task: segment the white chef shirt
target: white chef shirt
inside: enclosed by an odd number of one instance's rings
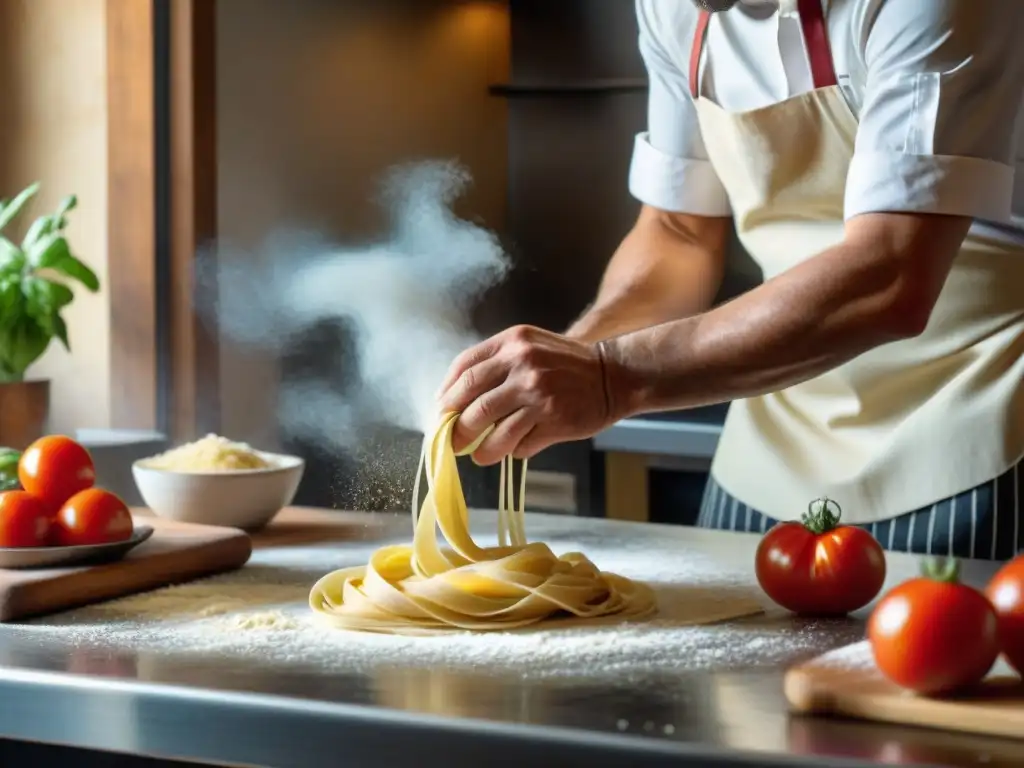
[[[868,212],[899,211],[973,216],[988,234],[1024,242],[1024,0],[823,0],[834,64],[840,87],[859,120],[854,158],[849,169],[845,193],[845,218]],[[649,75],[648,130],[636,137],[629,184],[633,196],[662,210],[726,217],[731,213],[728,197],[707,156],[689,86],[688,71],[698,12],[691,0],[636,0],[640,47]],[[814,88],[795,0],[742,0],[732,10],[715,14],[709,27],[701,66],[700,95],[733,112],[761,108]]]

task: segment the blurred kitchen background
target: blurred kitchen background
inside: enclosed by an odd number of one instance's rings
[[[378,235],[386,224],[374,198],[382,173],[399,162],[455,158],[471,172],[474,185],[457,205],[457,213],[497,232],[516,263],[512,277],[483,305],[477,319],[482,333],[523,322],[561,330],[590,302],[607,260],[636,217],[639,205],[628,193],[627,176],[634,135],[645,128],[646,87],[632,0],[216,0],[215,36],[217,235],[242,246],[255,246],[280,227],[312,228],[343,244]],[[531,463],[530,506],[559,512],[692,523],[725,408],[712,408],[625,423],[591,441],[551,449]],[[39,55],[60,36],[61,63],[96,81],[94,90],[48,78],[49,101],[25,95],[6,117],[19,157],[46,161],[51,176],[85,191],[95,178],[87,170],[65,171],[50,145],[40,145],[32,126],[57,124],[65,137],[73,129],[77,154],[92,152],[101,167],[108,151],[97,114],[103,91],[103,0],[0,0],[0,25]],[[366,496],[351,481],[365,466],[284,432],[275,415],[281,382],[312,375],[332,377],[347,342],[343,328],[319,327],[284,357],[256,354],[219,338],[219,432],[229,437],[303,454],[309,463],[296,503],[321,506],[365,506]],[[90,429],[95,441],[116,422],[116,383],[110,376],[110,320],[91,296],[73,308],[91,331],[73,337],[73,356],[52,348],[40,366],[56,387],[51,427],[63,431]],[[758,283],[758,271],[734,243],[722,299]],[[493,506],[497,488],[494,471],[467,468],[470,503]],[[78,233],[98,253],[113,236],[109,225]],[[8,168],[0,161],[4,190],[29,172]],[[92,392],[92,404],[77,397],[70,376]],[[386,492],[381,505],[395,506]]]

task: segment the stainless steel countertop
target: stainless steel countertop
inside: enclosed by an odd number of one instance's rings
[[[724,667],[711,671],[681,670],[653,676],[624,673],[617,679],[534,679],[497,670],[469,671],[431,666],[339,675],[296,660],[288,665],[146,652],[107,651],[101,645],[68,643],[11,625],[0,628],[0,737],[223,764],[306,768],[443,762],[449,768],[484,765],[632,766],[723,765],[860,765],[868,763],[1007,766],[1024,764],[1024,743],[916,729],[788,716],[781,686],[783,666]],[[749,568],[757,539],[752,535],[558,516],[531,516],[530,530],[607,548],[610,539],[653,547],[698,550],[734,567]],[[859,619],[808,622],[771,612],[747,621],[766,627],[793,629],[804,641],[786,664],[858,640],[863,626]],[[892,555],[888,586],[917,570],[912,557]],[[380,533],[363,536],[407,538],[408,519],[403,517]],[[965,577],[976,584],[990,576],[992,566],[968,562]]]

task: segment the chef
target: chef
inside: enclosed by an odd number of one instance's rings
[[[1024,1],[1008,0],[638,0],[639,42],[650,80],[648,130],[636,138],[629,188],[643,205],[637,222],[610,261],[594,303],[564,335],[528,326],[510,328],[457,357],[442,388],[441,407],[460,411],[456,449],[496,424],[473,456],[486,465],[509,453],[526,458],[557,442],[587,438],[625,416],[731,401],[700,512],[699,526],[761,532],[778,521],[798,518],[812,499],[825,495],[840,502],[844,521],[865,526],[890,550],[1005,560],[1024,546],[1022,463],[1024,444],[1024,175],[1024,142],[1018,139],[1024,89]],[[711,306],[723,276],[725,243],[731,225],[764,274],[764,284],[721,306]]]

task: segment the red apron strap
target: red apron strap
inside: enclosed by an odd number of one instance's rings
[[[821,0],[798,0],[798,9],[814,87],[818,89],[837,85],[837,81],[828,37],[826,20]],[[700,60],[711,15],[709,11],[700,11],[698,18],[691,53],[689,71],[689,83],[691,96],[696,100],[699,95]]]
[[[689,83],[691,96],[696,100],[699,96],[699,77],[700,61],[707,30],[711,15],[709,11],[700,11],[698,18],[694,39],[692,45],[689,72]]]
[[[807,50],[814,87],[818,89],[837,85],[837,81],[828,37],[826,20],[821,0],[798,0],[798,9],[805,43]]]

